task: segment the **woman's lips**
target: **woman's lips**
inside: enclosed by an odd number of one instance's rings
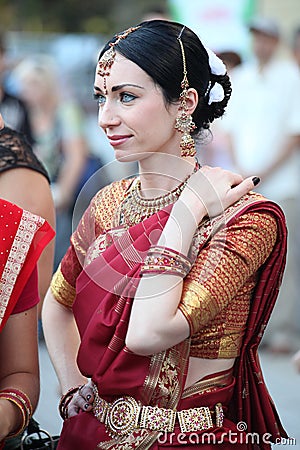
[[[110,145],[114,146],[118,146],[125,143],[126,142],[131,138],[131,135],[115,135],[111,136],[107,136],[110,143]]]

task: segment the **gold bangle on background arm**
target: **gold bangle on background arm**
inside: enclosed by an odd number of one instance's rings
[[[15,430],[11,432],[8,436],[11,437],[15,436],[22,432],[26,428],[33,413],[33,409],[29,398],[24,392],[17,389],[10,388],[8,389],[4,389],[0,391],[0,399],[5,399],[11,402],[18,407],[21,413],[22,417],[22,424]]]

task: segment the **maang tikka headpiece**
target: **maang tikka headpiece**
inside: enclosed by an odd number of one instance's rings
[[[116,41],[109,44],[110,48],[104,53],[98,63],[98,68],[97,72],[100,76],[104,78],[104,91],[104,92],[107,96],[106,77],[110,75],[110,70],[114,62],[116,54],[115,47],[119,43],[121,39],[125,39],[129,34],[137,30],[141,26],[137,26],[135,27],[131,27],[126,30],[120,34],[116,36]]]
[[[180,142],[181,152],[181,157],[191,156],[195,156],[196,152],[194,139],[192,137],[190,133],[196,128],[195,124],[192,119],[191,115],[187,113],[187,105],[189,84],[187,76],[187,71],[185,53],[181,37],[185,27],[184,25],[177,39],[180,45],[182,55],[183,67],[183,78],[181,84],[182,91],[180,95],[180,105],[179,109],[180,113],[176,120],[175,125],[175,129],[176,129],[183,134]]]

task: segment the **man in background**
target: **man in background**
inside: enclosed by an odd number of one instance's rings
[[[231,74],[233,89],[232,97],[224,121],[231,145],[232,157],[236,170],[245,176],[254,173],[261,178],[259,192],[280,204],[286,216],[289,235],[288,259],[281,292],[265,335],[263,343],[273,352],[292,352],[299,344],[299,318],[297,318],[297,304],[299,297],[299,277],[297,271],[297,261],[299,249],[295,242],[297,231],[297,200],[300,191],[299,160],[300,124],[300,80],[299,69],[291,59],[285,61],[279,57],[279,46],[281,42],[281,34],[277,23],[268,18],[259,17],[254,20],[249,27],[252,39],[253,58],[237,67]]]

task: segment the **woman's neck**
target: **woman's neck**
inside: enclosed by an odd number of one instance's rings
[[[188,177],[193,171],[195,167],[195,158],[191,157],[183,158],[173,155],[159,153],[152,156],[151,161],[145,160],[139,162],[139,173],[141,184],[141,195],[146,198],[154,198],[166,194],[174,189]]]

